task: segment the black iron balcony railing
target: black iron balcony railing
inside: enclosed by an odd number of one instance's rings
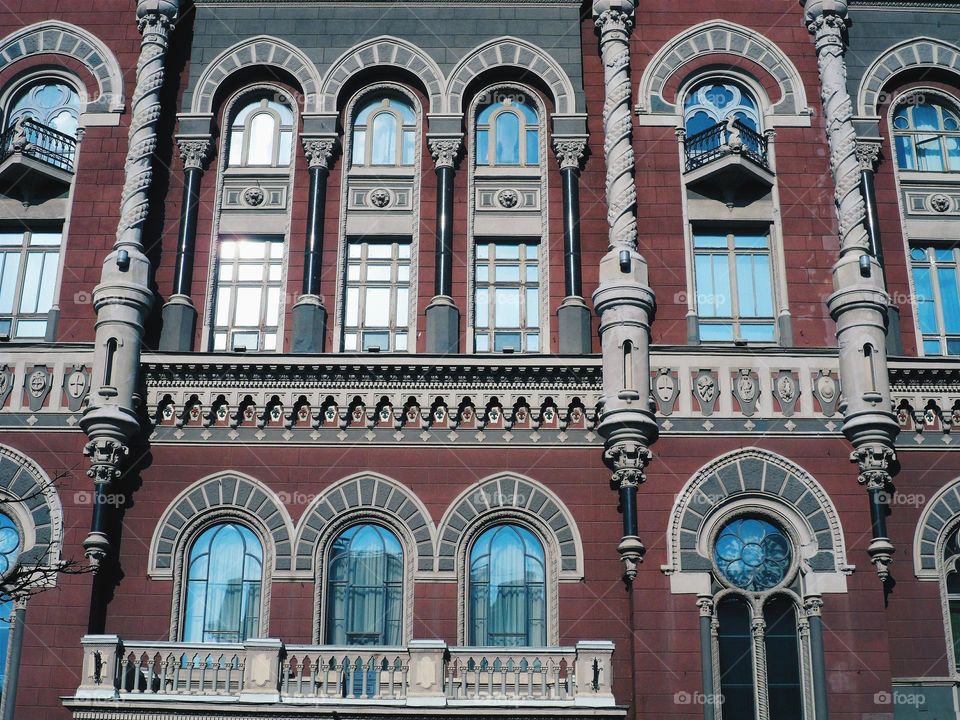
[[[0,135],[0,161],[5,160],[15,153],[20,153],[51,166],[70,173],[74,172],[76,149],[76,139],[37,122],[30,117],[13,124]]]
[[[686,171],[691,171],[718,159],[737,152],[765,169],[769,169],[767,139],[738,119],[718,123],[703,131],[684,139],[686,162]]]

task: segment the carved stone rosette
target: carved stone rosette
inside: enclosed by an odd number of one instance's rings
[[[303,149],[308,161],[308,168],[324,168],[328,170],[331,168],[337,142],[335,138],[320,138],[304,137],[302,140]]]
[[[462,146],[462,139],[458,137],[451,138],[428,138],[428,144],[437,169],[444,167],[455,168],[459,157]]]

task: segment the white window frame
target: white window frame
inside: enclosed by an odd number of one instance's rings
[[[378,346],[378,352],[411,352],[410,344],[416,341],[409,312],[409,297],[412,289],[410,271],[411,264],[412,242],[407,239],[348,239],[346,245],[346,273],[343,281],[344,295],[344,315],[340,346],[342,352],[369,352],[364,347],[364,334],[387,332],[389,336],[389,347]],[[366,290],[371,288],[388,289],[390,293],[387,326],[372,326],[368,328],[366,324]],[[372,266],[385,265],[389,267],[390,280],[373,280],[363,276]],[[350,290],[357,290],[357,321],[355,325],[348,325],[347,320],[350,310]],[[390,246],[390,260],[369,257],[371,245]],[[405,329],[406,340],[404,348],[397,348],[397,341],[401,328]],[[398,321],[398,311],[402,308],[407,310],[407,324],[401,325]],[[401,290],[406,290],[408,301],[404,304],[400,303],[398,295]],[[354,348],[347,348],[347,337],[354,334]],[[402,258],[400,250],[403,245],[407,247],[407,258]],[[407,280],[400,280],[401,269],[406,269]],[[359,257],[353,257],[351,252],[354,247],[359,248]],[[356,268],[357,279],[350,278]]]
[[[13,305],[10,313],[4,313],[0,318],[3,321],[9,320],[11,324],[9,336],[10,340],[43,341],[49,331],[50,311],[57,306],[59,279],[63,269],[64,240],[62,231],[34,228],[21,228],[19,229],[0,229],[1,234],[18,234],[22,237],[20,245],[0,245],[0,253],[19,256],[18,265],[13,296]],[[51,306],[46,312],[24,312],[20,310],[23,300],[24,285],[27,275],[27,259],[31,254],[44,256],[44,265],[47,256],[56,253],[57,257],[51,289]],[[18,336],[16,330],[21,322],[45,322],[44,333],[40,335]],[[60,235],[59,243],[55,245],[31,245],[31,239],[36,235]],[[0,273],[5,273],[5,262],[0,261]],[[38,299],[42,282],[37,284]]]
[[[384,91],[379,98],[382,107],[371,109],[368,122],[359,126],[351,119],[349,130],[351,145],[350,166],[360,168],[381,168],[412,167],[416,162],[418,147],[418,109],[407,97]],[[383,164],[372,162],[373,152],[373,126],[375,118],[384,113],[393,116],[396,124],[396,162]],[[391,100],[397,100],[410,105],[415,117],[413,124],[406,123],[402,113],[386,104]],[[404,134],[412,131],[414,135],[413,162],[403,163]],[[361,128],[364,133],[363,162],[356,162],[356,133]],[[372,101],[376,100],[376,93],[365,94],[363,104],[357,103],[354,107],[350,118],[354,117]]]
[[[473,352],[485,354],[503,352],[496,350],[496,335],[500,333],[519,334],[520,338],[520,347],[512,347],[512,353],[542,353],[543,343],[540,294],[545,290],[541,285],[540,243],[527,238],[519,238],[513,241],[507,237],[489,239],[477,239],[474,244],[474,265],[472,269],[474,286],[473,305],[474,315],[472,319],[474,345]],[[496,305],[493,296],[497,289],[518,289],[518,307],[519,327],[496,327]],[[525,323],[530,308],[527,299],[528,291],[534,288],[537,292],[537,325],[532,326]],[[516,265],[518,272],[518,281],[496,280],[496,270],[504,264]],[[494,247],[517,246],[517,260],[504,263],[502,259],[497,259]],[[481,309],[477,301],[477,293],[484,288],[487,292],[486,317],[481,326]],[[527,269],[532,264],[536,268],[537,278],[534,282],[527,279]],[[488,345],[485,350],[476,349],[480,336],[486,337]],[[537,337],[537,349],[530,350],[528,345],[531,334]],[[487,279],[482,281],[478,278],[481,268],[486,270]],[[487,247],[486,258],[480,258],[480,246]],[[535,246],[534,257],[529,259],[527,250]]]
[[[911,282],[916,286],[914,278],[914,268],[921,267],[930,272],[931,280],[930,284],[937,328],[936,334],[924,334],[920,325],[920,319],[916,300],[918,296],[914,291],[914,314],[916,318],[918,349],[924,356],[949,358],[960,356],[960,352],[948,353],[948,343],[953,342],[960,344],[960,332],[950,333],[946,332],[942,293],[938,269],[942,267],[952,267],[956,272],[958,287],[960,289],[960,243],[955,243],[953,247],[947,246],[939,247],[934,243],[925,243],[917,242],[910,245],[909,265]],[[938,353],[928,354],[925,346],[926,342],[936,340],[941,348]],[[953,257],[953,262],[943,262],[936,259],[937,251],[949,251]],[[925,259],[920,261],[913,258],[914,250],[923,250]]]

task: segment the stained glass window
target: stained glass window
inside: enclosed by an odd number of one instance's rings
[[[737,518],[728,523],[721,531],[716,540],[714,550],[714,560],[722,575],[733,585],[745,590],[760,592],[775,587],[784,581],[791,566],[792,554],[790,541],[783,531],[766,520],[758,518]]]

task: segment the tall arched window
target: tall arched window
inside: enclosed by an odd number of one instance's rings
[[[5,127],[11,127],[21,120],[30,119],[39,124],[73,138],[76,137],[81,110],[81,103],[79,95],[74,87],[64,81],[53,78],[45,78],[25,86],[13,97],[6,116]]]
[[[186,596],[183,629],[183,640],[189,642],[240,642],[259,635],[260,628],[261,590],[263,574],[263,548],[257,536],[246,526],[238,523],[225,523],[209,527],[200,534],[190,548],[187,565]]]
[[[960,116],[955,108],[936,98],[921,94],[912,94],[903,100],[893,116],[893,128],[898,167],[902,170],[926,172],[960,172]]]
[[[481,108],[477,116],[476,127],[476,163],[480,166],[538,166],[540,161],[539,156],[539,118],[536,109],[520,95],[516,96],[506,96]]]
[[[416,143],[416,116],[413,108],[408,102],[392,96],[378,96],[362,105],[356,114],[353,124],[352,151],[352,166],[413,166]]]
[[[945,593],[945,603],[948,614],[949,627],[947,629],[949,639],[948,644],[951,648],[954,668],[960,668],[960,527],[953,529],[944,547],[943,556],[943,589]]]
[[[286,104],[263,97],[242,106],[236,113],[230,125],[228,167],[287,167],[291,164],[294,116],[292,109]]]
[[[326,641],[330,644],[343,645],[397,646],[402,642],[403,552],[400,542],[392,532],[381,526],[373,524],[361,524],[350,527],[337,537],[332,546],[328,564]]]
[[[546,578],[544,549],[540,541],[526,528],[512,523],[492,527],[483,532],[474,543],[469,555],[469,644],[477,646],[543,646],[546,641]]]
[[[806,701],[801,670],[801,647],[797,606],[788,586],[796,582],[793,543],[783,529],[763,517],[741,516],[728,521],[714,540],[713,557],[716,579],[724,588],[714,610],[719,667],[715,669],[717,689],[723,700],[721,711],[725,718],[755,718],[758,706],[768,710],[761,720],[803,720]]]
[[[750,93],[741,84],[730,81],[709,80],[694,87],[688,94],[684,104],[684,123],[688,136],[701,132],[719,123],[723,123],[732,117],[742,122],[753,131],[760,131],[760,118],[757,104]]]

